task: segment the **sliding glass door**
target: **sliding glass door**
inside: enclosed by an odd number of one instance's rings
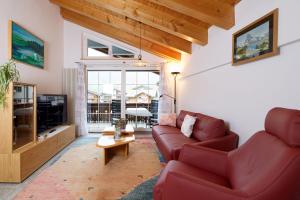
[[[89,132],[98,132],[102,130],[106,127],[111,125],[113,119],[121,117],[121,95],[122,97],[121,88],[121,71],[88,71],[88,83],[87,100],[88,98],[87,105],[87,114],[88,126]]]
[[[88,125],[89,132],[101,132],[105,127],[113,125],[115,121],[122,117],[127,119],[128,123],[132,124],[134,128],[150,128],[152,123],[157,119],[158,101],[159,95],[158,91],[159,83],[159,71],[123,70],[116,71],[108,70],[103,71],[101,70],[88,70],[88,89],[87,93],[88,101],[87,105]]]
[[[128,123],[132,124],[136,128],[149,128],[154,120],[157,119],[158,100],[159,96],[158,90],[159,82],[159,71],[126,71],[126,103],[125,112]]]

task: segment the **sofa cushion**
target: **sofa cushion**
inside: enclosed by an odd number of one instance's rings
[[[185,117],[187,114],[191,116],[195,116],[195,113],[183,110],[181,110],[176,120],[176,124],[177,128],[181,129],[181,127]]]
[[[181,127],[181,131],[186,137],[190,137],[193,131],[193,129],[196,119],[197,118],[189,115],[186,115],[183,122]]]
[[[162,195],[163,189],[163,184],[165,181],[168,172],[174,172],[191,176],[197,178],[216,184],[229,188],[231,187],[230,184],[229,180],[226,178],[209,172],[186,164],[182,162],[171,160],[165,168],[160,175],[158,180],[154,188],[154,194],[156,198],[154,199],[161,199]]]
[[[295,110],[282,108],[275,108],[271,110],[268,112],[265,122],[265,128],[266,132],[267,132],[275,136],[276,136],[282,140],[287,144],[294,147],[300,146],[300,112],[299,110]]]
[[[252,136],[249,140],[236,150],[229,153],[228,156],[228,175],[233,189],[250,192],[255,191],[263,191],[271,185],[277,183],[283,185],[293,185],[291,181],[290,184],[286,184],[295,176],[289,173],[293,168],[299,170],[300,148],[292,148],[277,137],[269,134],[264,131],[260,131]]]
[[[152,130],[154,132],[159,135],[166,134],[181,134],[181,132],[178,128],[169,126],[157,125],[153,127]]]
[[[224,136],[226,133],[226,129],[224,121],[220,119],[215,118],[205,115],[198,113],[196,113],[196,115],[197,119],[195,123],[193,132],[192,137],[198,140],[202,141],[209,140],[215,138]]]
[[[190,144],[198,142],[198,141],[192,138],[189,138],[185,136],[182,134],[163,134],[159,136],[158,140],[156,140],[158,146],[163,156],[166,160],[167,161],[174,159],[178,159],[179,154],[181,149],[184,144]]]
[[[155,141],[157,141],[157,139],[160,135],[167,134],[181,134],[181,132],[178,128],[174,127],[167,126],[157,125],[152,128],[152,135]]]
[[[168,126],[176,127],[176,114],[174,113],[163,113],[159,115],[158,121],[159,125],[163,125]]]

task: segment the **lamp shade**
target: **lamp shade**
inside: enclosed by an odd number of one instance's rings
[[[177,74],[181,73],[181,67],[179,63],[170,63],[169,65],[171,74]]]

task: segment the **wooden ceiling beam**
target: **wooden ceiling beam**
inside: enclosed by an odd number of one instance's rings
[[[97,8],[90,3],[82,0],[51,0],[51,2],[61,7],[72,11],[85,16],[120,29],[133,34],[140,37],[140,25],[138,21],[129,18],[106,10],[101,8]],[[192,48],[192,44],[191,42],[176,36],[160,30],[144,24],[141,24],[141,36],[146,39],[150,41],[154,42],[166,47],[182,53],[187,53],[191,54]]]
[[[169,8],[173,10],[190,16],[210,24],[218,26],[225,29],[230,29],[235,23],[235,18],[234,5],[240,1],[234,0],[178,0],[149,0],[152,2]]]
[[[150,2],[146,0],[111,0],[86,0],[94,5],[128,17],[141,22],[148,25],[169,33],[177,36],[192,42],[203,45],[207,44],[208,38],[208,29],[210,25],[199,20],[181,13],[179,13],[166,7]]]
[[[139,37],[111,26],[90,18],[79,14],[69,10],[62,8],[61,9],[61,14],[64,19],[71,22],[94,31],[108,36],[128,44],[137,48],[139,48],[140,37],[139,39]],[[142,39],[142,49],[150,53],[166,59],[177,60],[177,61],[181,59],[181,54],[171,49],[167,48],[163,46],[147,40],[146,39]]]
[[[230,4],[234,6],[240,2],[242,0],[220,0],[222,1]]]

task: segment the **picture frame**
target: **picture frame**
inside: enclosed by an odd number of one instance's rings
[[[235,66],[251,62],[276,55],[279,53],[278,44],[278,8],[269,13],[250,24],[239,31],[233,34],[232,39],[232,65]]]
[[[40,69],[44,69],[45,65],[45,42],[41,39],[15,22],[11,20],[9,20],[9,29],[8,27],[9,33],[8,32],[9,40],[9,48],[8,53],[9,59],[12,59],[16,61],[20,62],[36,67]]]

